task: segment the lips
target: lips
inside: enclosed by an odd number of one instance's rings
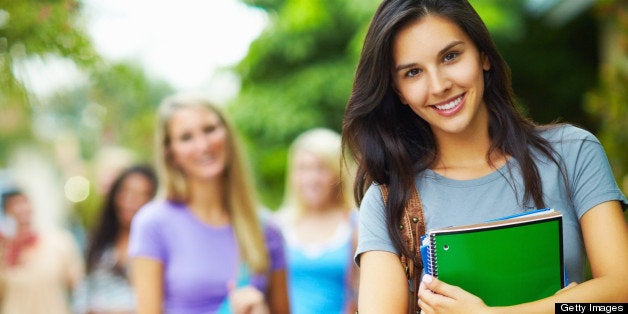
[[[445,102],[438,104],[432,106],[438,114],[446,116],[453,115],[461,109],[464,102],[465,97],[466,93],[458,96]]]

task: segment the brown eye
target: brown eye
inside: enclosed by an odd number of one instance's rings
[[[184,133],[179,136],[179,140],[184,142],[187,141],[191,140],[192,139],[192,135],[189,133]]]
[[[215,125],[209,125],[205,127],[204,126],[203,131],[206,135],[207,134],[214,132],[217,128],[217,126]]]

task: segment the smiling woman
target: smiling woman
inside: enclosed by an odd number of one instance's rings
[[[157,163],[165,199],[159,199],[143,207],[132,221],[129,248],[129,254],[132,258],[132,282],[137,292],[138,314],[157,313],[289,313],[282,234],[278,228],[266,221],[259,215],[257,203],[245,159],[241,152],[235,130],[219,109],[204,99],[195,96],[177,95],[165,99],[160,106],[157,119],[155,142]]]
[[[422,313],[553,313],[555,302],[626,302],[628,298],[628,228],[621,209],[628,207],[628,201],[618,187],[600,142],[589,132],[568,124],[539,125],[525,118],[516,108],[509,68],[498,52],[485,25],[473,7],[465,0],[384,0],[376,11],[368,30],[354,80],[353,91],[347,105],[343,128],[343,143],[358,159],[355,193],[360,204],[360,221],[356,260],[360,266],[359,303],[360,313],[414,313],[418,304]],[[412,259],[415,265],[421,265],[421,257],[411,251],[410,244],[403,241],[399,225],[412,194],[417,191],[420,196],[425,220],[416,219],[417,230],[472,224],[519,213],[535,208],[553,207],[563,214],[563,238],[565,270],[570,281],[587,283],[565,289],[541,300],[499,308],[488,307],[481,299],[465,291],[465,287],[456,287],[428,275],[424,276],[420,286],[408,287],[407,272],[400,262],[400,257]],[[588,257],[593,279],[585,280],[585,262]],[[385,202],[382,197],[380,185],[387,185],[389,193]],[[410,273],[420,274],[422,269],[418,268]],[[608,247],[624,248],[611,251]],[[506,263],[509,256],[501,256]]]
[[[393,60],[396,66],[396,72],[393,78],[401,102],[409,106],[418,115],[432,126],[432,131],[439,134],[459,134],[465,132],[466,136],[475,137],[470,131],[488,132],[486,128],[477,127],[488,122],[488,113],[482,98],[484,90],[483,72],[490,69],[489,60],[478,49],[469,37],[453,23],[437,16],[429,16],[400,29],[393,47]],[[447,119],[455,116],[456,121]]]

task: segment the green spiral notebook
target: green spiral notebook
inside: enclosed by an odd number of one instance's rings
[[[529,213],[496,219],[485,223],[432,230],[422,237],[421,253],[425,272],[432,275],[449,284],[458,286],[481,298],[488,306],[501,306],[517,304],[533,301],[552,295],[565,285],[562,242],[562,214],[550,209],[542,209]]]

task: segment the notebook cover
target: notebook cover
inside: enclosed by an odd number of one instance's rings
[[[488,306],[512,305],[540,299],[552,295],[564,286],[562,242],[562,218],[559,214],[545,218],[502,225],[491,225],[487,228],[460,230],[449,232],[433,231],[431,238],[431,254],[435,262],[435,276],[447,283],[459,286],[483,299]]]

